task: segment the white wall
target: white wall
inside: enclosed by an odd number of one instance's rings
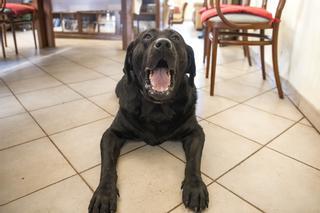
[[[285,8],[283,12],[282,20],[280,28],[279,47],[279,60],[281,76],[288,80],[295,89],[320,113],[320,23],[320,0],[287,0]],[[279,0],[269,0],[268,11],[275,11],[278,1]],[[266,61],[271,67],[272,63],[270,47],[266,53]],[[251,2],[261,5],[261,1],[256,0]]]

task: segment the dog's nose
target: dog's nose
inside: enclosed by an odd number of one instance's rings
[[[157,49],[161,49],[165,48],[170,49],[172,48],[172,44],[170,40],[165,38],[160,38],[156,40],[155,43],[154,47]]]

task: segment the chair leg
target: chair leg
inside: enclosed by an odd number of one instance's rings
[[[219,33],[218,29],[214,28],[212,31],[212,33],[213,37],[211,42],[212,46],[211,69],[211,75],[210,92],[210,96],[212,96],[214,95],[215,79],[216,71],[217,57],[218,39]]]
[[[208,29],[208,36],[207,45],[206,43],[207,47],[205,48],[206,50],[206,64],[205,62],[206,66],[206,78],[209,78],[210,61],[211,55],[211,43],[209,37],[210,29]]]
[[[245,46],[243,46],[243,48],[244,56],[247,57],[247,52]]]
[[[2,50],[4,60],[6,57],[5,46],[3,38],[4,33],[3,33],[1,29],[0,28],[1,33],[0,31],[0,39]]]
[[[272,53],[273,65],[274,73],[276,84],[278,91],[279,98],[283,99],[284,97],[281,84],[279,72],[278,61],[278,34],[279,26],[275,26],[273,30],[273,36],[272,49]]]
[[[207,48],[208,40],[208,31],[207,27],[209,26],[205,25],[204,28],[204,34],[203,38],[204,40],[204,44],[203,59],[203,63],[205,63],[206,57]]]
[[[261,44],[260,49],[261,62],[262,72],[263,80],[266,80],[266,76],[265,65],[265,49],[263,44],[262,46]],[[260,33],[262,35],[264,35],[264,30],[261,30]],[[264,39],[262,38],[259,40],[263,41]]]
[[[13,36],[15,48],[15,51],[17,55],[19,54],[18,51],[16,37],[15,28],[14,23],[11,23],[11,28]]]
[[[6,30],[6,26],[4,23],[2,26],[2,30],[4,41],[5,47],[8,47],[7,42]]]
[[[252,66],[251,56],[250,53],[249,46],[244,46],[244,49],[245,55],[248,59],[249,66]],[[243,36],[243,41],[248,41],[248,37],[247,36]],[[247,33],[247,30],[243,30],[244,33]]]
[[[38,49],[37,44],[36,36],[35,29],[35,21],[33,17],[32,20],[32,28],[34,41],[35,47],[35,49]]]

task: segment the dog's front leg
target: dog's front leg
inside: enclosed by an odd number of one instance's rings
[[[116,212],[118,191],[116,184],[117,180],[116,166],[118,158],[119,157],[121,148],[125,142],[125,140],[120,138],[113,133],[111,129],[108,129],[104,134],[101,140],[100,149],[101,147],[101,169],[100,182],[90,202],[89,209],[89,213],[107,213]]]
[[[201,176],[201,160],[202,152],[204,144],[205,137],[202,129],[199,125],[190,135],[183,139],[183,147],[185,152],[186,158],[185,178],[182,184],[183,194],[182,198],[183,202],[186,207],[191,209],[196,212],[200,212],[204,209],[208,207],[209,197],[206,185],[203,183]]]

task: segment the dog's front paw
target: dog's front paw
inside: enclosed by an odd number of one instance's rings
[[[91,199],[90,204],[88,210],[89,213],[115,213],[117,208],[117,196],[119,195],[118,190],[115,185],[115,184],[111,185],[101,187],[99,186],[94,193]]]
[[[185,207],[190,209],[197,213],[202,211],[203,210],[208,207],[209,200],[209,196],[206,185],[204,183],[201,179],[193,180],[189,180],[185,179],[182,184],[182,188],[183,190],[182,195],[182,199],[185,206]]]

